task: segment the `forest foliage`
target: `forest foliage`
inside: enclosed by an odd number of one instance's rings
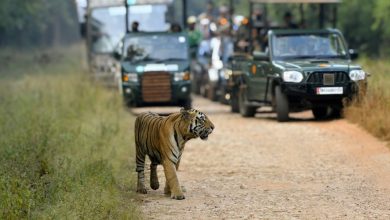
[[[76,5],[75,0],[36,0],[32,1],[18,0],[2,0],[0,3],[0,47],[9,46],[20,46],[24,47],[39,46],[49,46],[66,43],[73,42],[79,38],[79,26],[77,18]],[[337,26],[344,33],[351,48],[357,49],[361,52],[371,56],[388,56],[390,52],[389,48],[390,40],[390,1],[386,0],[376,0],[372,1],[362,0],[344,0],[339,6],[337,12],[338,21]],[[189,0],[188,15],[196,15],[203,11],[208,1],[204,0],[199,1]],[[281,17],[286,10],[290,10],[294,12],[298,11],[299,4],[284,4],[274,8],[274,13]],[[248,1],[233,0],[235,10],[237,14],[248,15]],[[306,20],[311,20],[318,9],[314,6],[305,5],[307,17]],[[221,5],[228,5],[231,0],[214,0],[216,8]]]
[[[0,47],[25,47],[29,48],[34,47],[39,47],[43,46],[48,47],[56,45],[61,45],[76,42],[79,38],[77,15],[75,0],[35,0],[31,1],[21,0],[0,0]]]

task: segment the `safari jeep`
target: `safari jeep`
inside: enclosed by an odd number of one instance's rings
[[[272,106],[277,115],[277,121],[288,121],[290,112],[311,109],[316,119],[321,119],[331,115],[340,115],[344,102],[355,98],[360,90],[364,90],[366,85],[366,74],[361,67],[351,63],[351,59],[357,58],[357,54],[347,48],[343,35],[337,29],[324,29],[322,30],[269,30],[268,35],[268,48],[263,52],[256,51],[250,56],[238,56],[232,60],[233,70],[229,80],[229,84],[231,95],[231,108],[233,112],[240,112],[243,117],[251,117],[255,115],[257,108],[264,106]]]
[[[191,93],[190,68],[190,61],[188,49],[188,42],[187,35],[183,33],[155,32],[141,32],[137,33],[127,33],[114,53],[114,57],[119,60],[121,64],[122,86],[123,97],[127,105],[131,106],[154,105],[178,105],[187,108],[191,107],[191,100],[190,91]]]

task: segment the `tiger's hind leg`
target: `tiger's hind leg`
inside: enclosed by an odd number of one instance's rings
[[[144,183],[145,181],[144,167],[145,165],[145,154],[139,151],[139,148],[137,148],[136,159],[136,170],[138,174],[137,191],[138,193],[147,194],[147,191]]]
[[[159,164],[152,162],[150,166],[151,173],[150,174],[150,185],[153,190],[157,190],[159,187],[159,183],[157,173],[157,165]]]

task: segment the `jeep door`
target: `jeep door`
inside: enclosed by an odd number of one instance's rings
[[[247,91],[248,99],[250,100],[263,102],[266,93],[267,81],[267,77],[266,68],[269,64],[270,63],[266,61],[262,61],[252,60],[247,63],[246,69],[247,67],[247,74],[248,78],[247,85]]]

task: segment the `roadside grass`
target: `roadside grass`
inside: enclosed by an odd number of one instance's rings
[[[366,71],[371,74],[368,80],[368,88],[366,96],[362,98],[361,102],[354,104],[346,109],[345,114],[347,119],[362,126],[371,133],[381,139],[390,143],[390,116],[389,118],[390,110],[390,64],[385,60],[376,60],[362,59],[360,62]]]
[[[133,143],[133,117],[124,109],[119,95],[91,82],[81,64],[83,55],[76,46],[63,51],[59,49],[37,53],[33,56],[9,50],[1,52],[0,59],[7,58],[8,65],[0,70],[0,219],[127,219],[140,219],[141,215],[137,207],[134,192],[136,178],[133,165],[134,150]]]

